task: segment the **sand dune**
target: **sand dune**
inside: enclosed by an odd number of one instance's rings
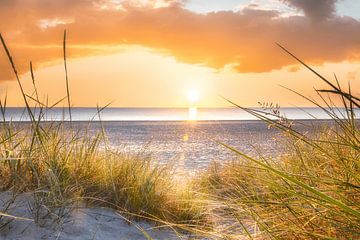
[[[97,239],[101,240],[124,239],[147,239],[146,233],[153,239],[180,239],[172,230],[161,230],[155,229],[154,225],[144,222],[130,223],[126,222],[122,216],[114,210],[110,209],[96,207],[98,208],[77,208],[70,211],[70,208],[62,210],[64,216],[58,218],[53,215],[46,216],[44,209],[42,210],[41,217],[38,221],[21,219],[2,218],[0,225],[5,224],[0,231],[0,239],[18,240],[35,239],[62,239],[70,240]],[[31,194],[22,194],[12,203],[8,212],[10,214],[25,218],[36,219],[33,207],[33,198]],[[2,193],[0,197],[2,208],[5,206],[9,199],[10,193]]]

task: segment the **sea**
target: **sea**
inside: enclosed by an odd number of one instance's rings
[[[152,157],[157,163],[173,165],[178,170],[186,172],[194,172],[206,168],[214,161],[221,163],[236,160],[239,156],[222,145],[225,144],[252,156],[277,158],[282,154],[286,143],[283,133],[265,122],[258,119],[254,116],[238,108],[231,107],[227,108],[108,108],[104,109],[92,108],[71,108],[71,124],[70,119],[69,108],[57,108],[49,109],[41,113],[44,121],[66,121],[68,126],[78,129],[88,129],[90,134],[95,135],[103,127],[107,135],[110,147],[130,154],[139,153]],[[325,124],[332,124],[329,115],[319,108],[282,108],[279,113],[292,121],[297,130],[306,133]],[[3,115],[3,120],[26,126],[30,120],[25,108],[7,108]],[[340,108],[336,114],[341,115],[346,113]],[[40,114],[39,110],[33,109],[36,117]]]

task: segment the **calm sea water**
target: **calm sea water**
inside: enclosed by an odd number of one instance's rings
[[[257,120],[253,117],[237,109],[232,108],[214,109],[198,109],[196,115],[197,121],[185,121],[193,117],[193,110],[183,109],[137,109],[111,108],[104,110],[101,114],[101,118],[112,147],[133,153],[142,152],[151,155],[160,162],[174,164],[178,170],[191,171],[206,168],[211,161],[228,161],[238,157],[233,153],[222,146],[217,142],[223,142],[254,156],[263,155],[277,157],[283,148],[283,136],[278,130],[271,128],[265,123]],[[304,132],[309,130],[311,125],[319,126],[323,124],[329,123],[325,114],[314,108],[302,110],[289,108],[281,110],[288,118],[301,119],[301,123],[296,126],[299,130]],[[72,108],[73,128],[88,128],[91,134],[98,132],[100,128],[96,109],[92,108]],[[10,108],[6,114],[6,119],[15,121],[26,122],[28,118],[21,108]],[[57,109],[47,112],[46,119],[51,120],[57,120],[68,119],[65,109]],[[311,116],[319,119],[314,121]],[[26,125],[27,123],[17,123]],[[95,120],[90,122],[91,118]]]
[[[103,110],[98,114],[97,108],[72,108],[72,121],[84,121],[99,120],[99,115],[102,121],[171,121],[204,120],[218,121],[231,120],[256,120],[255,117],[238,108],[232,108],[227,108],[145,108],[107,108]],[[325,113],[317,108],[282,108],[281,113],[290,119],[329,119],[329,116]],[[21,121],[28,121],[29,119],[26,109],[22,108],[7,108],[5,115],[6,120]],[[69,120],[68,108],[54,108],[46,111],[44,114],[45,119],[49,121],[54,120]],[[34,111],[38,114],[39,110]]]

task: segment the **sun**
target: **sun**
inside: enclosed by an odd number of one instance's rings
[[[196,89],[190,89],[187,91],[187,95],[188,101],[192,104],[194,104],[198,102],[200,98],[200,94],[198,90]]]

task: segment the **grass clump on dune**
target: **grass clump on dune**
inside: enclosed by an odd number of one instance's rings
[[[180,222],[184,222],[201,219],[201,209],[176,207],[182,205],[176,202],[182,199],[172,195],[176,193],[176,187],[173,183],[170,174],[170,169],[166,166],[161,166],[153,162],[151,158],[137,154],[131,155],[104,149],[101,145],[101,135],[94,137],[87,136],[83,133],[74,134],[71,130],[62,129],[62,123],[53,124],[51,127],[41,126],[41,142],[37,140],[32,141],[33,131],[26,129],[17,129],[11,124],[4,123],[0,132],[2,160],[0,166],[0,175],[1,181],[0,190],[5,191],[11,189],[17,192],[28,192],[33,191],[35,195],[45,197],[54,207],[81,201],[97,205],[102,205],[125,211],[134,216],[158,218]]]
[[[322,146],[333,158],[300,142],[294,142],[293,151],[289,148],[287,156],[273,161],[269,160],[265,163],[268,167],[281,172],[293,180],[287,179],[267,168],[262,167],[255,163],[242,159],[225,165],[210,168],[207,173],[203,175],[201,185],[205,191],[223,205],[222,214],[225,220],[236,222],[232,231],[243,236],[248,231],[250,237],[259,237],[287,239],[320,239],[324,238],[357,239],[360,235],[359,216],[355,214],[360,210],[359,175],[359,154],[345,146],[340,147],[331,143],[323,143]],[[353,210],[353,212],[348,211],[329,199],[311,191],[298,184],[297,181],[310,187],[334,199],[339,201]],[[334,141],[330,136],[322,137],[318,140],[327,141]]]
[[[231,222],[230,231],[232,237],[247,236],[248,238],[293,239],[360,239],[360,136],[359,123],[355,116],[359,108],[360,100],[351,94],[351,89],[347,92],[343,91],[336,80],[337,86],[333,84],[290,53],[294,57],[317,75],[330,86],[332,90],[318,90],[319,96],[323,103],[321,104],[307,97],[300,95],[323,110],[332,119],[320,129],[310,128],[310,133],[304,133],[297,130],[296,125],[305,123],[291,121],[282,116],[278,109],[270,108],[263,111],[238,107],[248,112],[283,132],[287,141],[284,155],[276,159],[266,158],[257,159],[241,152],[223,143],[225,147],[239,155],[239,160],[219,166],[215,164],[199,178],[200,188],[218,202],[223,221]],[[343,104],[342,108],[335,107],[330,100],[325,98],[321,93],[328,93],[340,99]]]

